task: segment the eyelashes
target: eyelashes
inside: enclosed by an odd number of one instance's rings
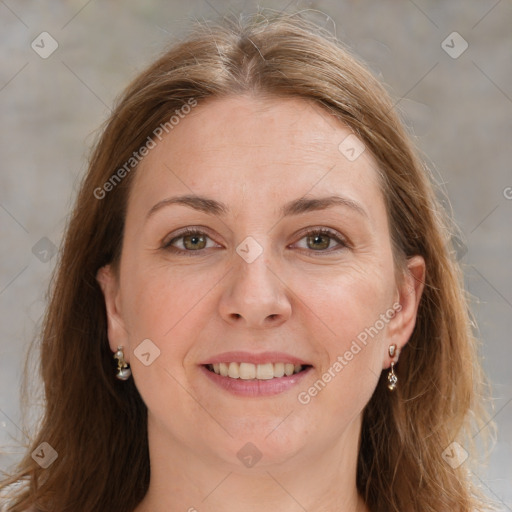
[[[196,229],[191,229],[187,228],[178,234],[170,240],[163,245],[163,249],[169,250],[169,251],[174,253],[193,252],[199,252],[203,251],[207,247],[200,247],[205,241],[206,239],[210,239],[209,235],[203,231]],[[197,247],[191,250],[184,249],[180,249],[176,248],[173,244],[179,240],[186,240],[192,243],[192,247],[196,246]],[[200,246],[198,250],[197,246]]]
[[[177,233],[169,240],[163,243],[162,249],[177,255],[193,256],[198,255],[203,255],[207,249],[220,248],[205,231],[195,228],[186,228]],[[300,234],[301,238],[296,242],[292,246],[305,239],[306,248],[299,248],[299,250],[307,252],[315,256],[333,254],[349,248],[349,244],[343,236],[333,229],[322,227],[324,228],[312,228]],[[335,249],[331,247],[333,241],[338,245]],[[212,242],[213,246],[207,242]],[[181,248],[175,245],[181,245]]]
[[[334,230],[326,228],[315,228],[303,233],[299,241],[307,238],[306,245],[310,242],[318,243],[318,241],[327,240],[327,247],[323,247],[326,243],[320,243],[320,247],[313,249],[307,246],[305,250],[309,251],[310,250],[317,253],[322,252],[332,253],[348,247],[346,240]],[[335,251],[330,247],[333,240],[340,246]],[[328,251],[324,250],[317,250],[320,249],[329,249]]]

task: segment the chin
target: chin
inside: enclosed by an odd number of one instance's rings
[[[254,473],[255,469],[267,469],[271,466],[283,465],[294,460],[308,444],[306,428],[299,432],[290,430],[290,426],[286,424],[288,420],[283,421],[286,415],[280,417],[264,418],[247,420],[247,418],[227,428],[233,437],[227,435],[217,440],[216,447],[222,448],[218,455],[226,463],[237,470],[251,469]]]

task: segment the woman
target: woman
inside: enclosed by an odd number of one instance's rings
[[[38,435],[14,475],[3,484],[21,483],[6,510],[105,511],[185,511],[326,510],[352,512],[486,510],[468,476],[472,416],[480,426],[487,420],[480,400],[482,380],[459,268],[450,254],[450,226],[436,200],[433,188],[384,88],[339,42],[297,16],[279,16],[270,19],[258,15],[243,23],[205,24],[143,72],[125,91],[96,146],[69,225],[45,321],[41,350],[47,407]]]

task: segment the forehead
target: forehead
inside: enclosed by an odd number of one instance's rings
[[[299,98],[266,97],[245,95],[210,99],[200,103],[164,136],[142,161],[136,174],[130,201],[147,210],[155,203],[174,193],[191,193],[214,196],[228,202],[237,202],[239,210],[248,201],[263,201],[270,208],[280,206],[268,199],[282,200],[307,195],[324,195],[338,192],[354,199],[362,199],[365,195],[369,201],[375,203],[380,192],[377,164],[367,149],[355,160],[352,153],[346,153],[347,146],[353,146],[355,151],[361,151],[361,144],[350,129],[312,101]]]

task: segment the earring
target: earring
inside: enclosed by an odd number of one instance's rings
[[[116,378],[124,381],[128,379],[131,375],[131,371],[127,363],[124,358],[123,346],[118,346],[117,352],[114,354],[114,358],[118,361],[117,365],[117,369]]]
[[[394,367],[395,363],[393,360],[391,363],[391,368],[388,374],[388,390],[393,391],[396,387],[398,379],[394,371]],[[396,353],[397,348],[396,344],[394,344],[389,346],[388,353],[390,357],[394,357]]]

